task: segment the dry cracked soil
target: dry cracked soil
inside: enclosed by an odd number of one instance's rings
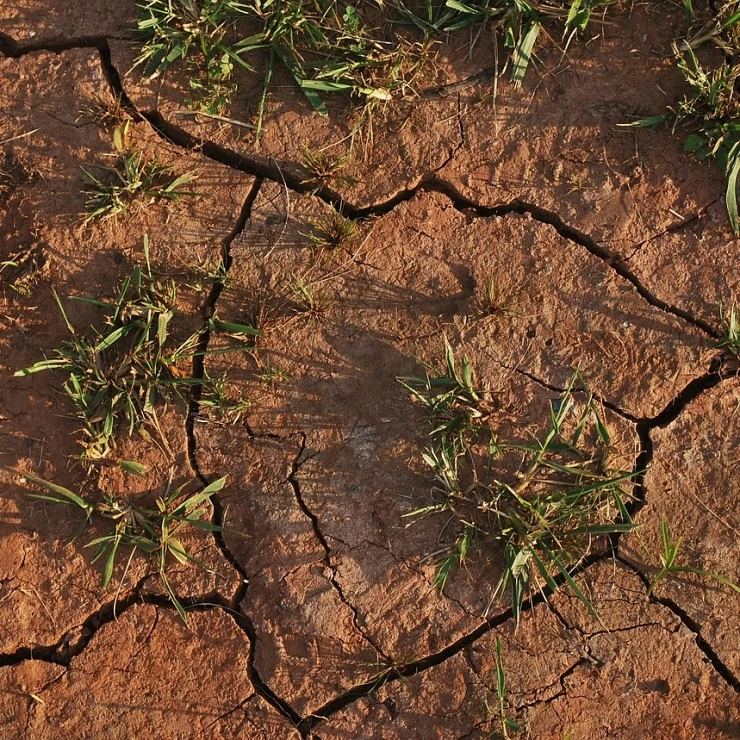
[[[588,43],[574,42],[564,60],[554,41],[546,44],[520,90],[502,79],[491,105],[492,48],[453,37],[441,47],[429,87],[381,111],[338,175],[316,183],[305,172],[304,145],[319,148],[347,138],[353,113],[339,103],[327,119],[313,114],[287,79],[279,78],[269,99],[259,146],[251,129],[186,114],[187,78],[174,73],[147,83],[133,66],[134,0],[0,0],[0,252],[3,299],[0,324],[0,737],[7,738],[482,738],[501,735],[495,647],[500,639],[506,677],[505,712],[518,726],[510,735],[539,738],[740,738],[738,598],[722,585],[686,574],[648,588],[659,564],[661,520],[682,543],[682,564],[740,580],[739,448],[740,390],[736,359],[719,349],[718,307],[740,297],[739,249],[724,212],[722,172],[689,157],[669,129],[623,129],[617,125],[663,109],[683,91],[670,46],[683,21],[679,9],[661,2],[620,2]],[[420,361],[439,364],[446,338],[491,393],[493,423],[507,436],[535,435],[577,366],[606,412],[615,458],[635,473],[632,513],[640,528],[595,546],[575,576],[600,616],[598,621],[568,588],[529,599],[517,628],[507,599],[491,599],[502,566],[496,553],[480,550],[452,575],[443,593],[434,587],[435,557],[457,534],[442,519],[424,518],[410,525],[405,515],[430,503],[430,479],[421,462],[429,427],[396,378],[420,373]],[[54,295],[62,297],[75,327],[91,322],[95,309],[68,296],[108,299],[142,256],[146,233],[153,266],[179,282],[178,310],[187,329],[214,315],[261,328],[252,351],[195,358],[195,375],[227,373],[233,388],[251,403],[240,419],[226,424],[194,396],[185,412],[173,405],[160,413],[162,441],[123,435],[115,454],[147,464],[147,477],[133,484],[115,467],[77,465],[79,427],[66,402],[58,372],[12,377],[68,338]],[[126,496],[143,495],[167,481],[229,479],[212,503],[212,521],[224,530],[191,532],[188,546],[205,568],[174,562],[169,580],[189,615],[187,626],[179,619],[150,561],[136,557],[103,588],[74,511],[27,497],[22,470],[72,488],[97,487]],[[95,100],[120,98],[136,145],[178,172],[196,173],[196,196],[150,204],[118,219],[81,224],[87,196],[82,167],[105,165],[112,133],[88,114]],[[341,212],[355,223],[353,246],[320,254],[306,235]],[[256,114],[260,71],[242,80],[229,115],[247,122]],[[491,279],[508,309],[485,317],[480,311]]]

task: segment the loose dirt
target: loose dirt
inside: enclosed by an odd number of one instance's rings
[[[682,14],[655,2],[621,3],[588,42],[573,43],[565,59],[554,40],[546,44],[520,90],[502,77],[492,98],[494,55],[489,38],[470,51],[467,36],[444,43],[420,93],[380,110],[339,172],[320,182],[306,168],[306,147],[345,156],[355,113],[344,101],[321,119],[278,71],[258,145],[252,129],[189,115],[187,76],[173,72],[148,83],[133,66],[135,2],[20,1],[0,6],[0,260],[0,347],[0,736],[283,738],[481,738],[501,735],[495,643],[500,638],[506,679],[505,708],[524,738],[727,738],[740,736],[740,644],[736,630],[738,597],[714,582],[684,574],[647,589],[660,564],[660,521],[681,541],[681,564],[740,580],[737,453],[740,436],[740,391],[736,358],[717,348],[719,308],[740,297],[737,243],[726,220],[722,171],[688,157],[669,130],[620,129],[617,125],[664,109],[684,89],[670,51]],[[481,548],[453,573],[443,593],[433,584],[440,554],[459,533],[443,516],[410,520],[406,515],[433,502],[423,457],[430,427],[396,379],[440,365],[446,340],[475,367],[476,381],[490,391],[491,420],[501,439],[524,440],[538,433],[577,367],[602,406],[612,437],[609,465],[637,472],[633,506],[639,530],[597,543],[576,577],[601,617],[601,624],[569,590],[533,598],[516,629],[509,601],[493,597],[502,569],[501,553]],[[69,333],[54,297],[58,295],[74,328],[100,321],[99,309],[72,296],[112,300],[121,280],[143,261],[146,234],[153,268],[178,282],[176,333],[184,338],[214,315],[261,330],[249,352],[209,355],[179,370],[228,376],[231,392],[251,401],[243,418],[231,423],[197,402],[162,410],[160,440],[123,435],[114,457],[147,464],[145,478],[130,478],[112,465],[80,466],[80,435],[57,372],[11,377],[60,346]],[[188,627],[177,616],[151,561],[123,558],[107,590],[100,587],[101,561],[92,564],[76,511],[29,498],[23,471],[87,493],[98,489],[152,503],[168,482],[196,487],[226,474],[229,482],[213,501],[212,520],[223,532],[191,531],[183,541],[205,568],[174,562],[168,577],[189,615]],[[144,205],[121,218],[83,225],[88,189],[81,167],[98,172],[113,161],[112,130],[94,119],[90,106],[122,95],[131,143],[178,174],[194,174],[196,196]],[[334,250],[317,250],[309,237],[338,212],[356,222],[351,240]],[[239,91],[229,116],[252,121],[261,91],[260,70],[238,73]],[[488,284],[495,286],[498,310],[484,311]],[[214,332],[207,348],[218,351],[233,342]]]

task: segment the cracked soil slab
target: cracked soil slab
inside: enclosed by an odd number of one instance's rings
[[[266,738],[483,738],[501,735],[496,642],[500,638],[506,678],[503,708],[520,729],[511,736],[538,738],[731,738],[740,735],[737,594],[689,574],[669,576],[648,591],[659,564],[661,519],[681,541],[680,564],[740,580],[737,518],[740,387],[736,360],[717,349],[719,314],[738,297],[738,244],[727,223],[722,172],[688,157],[668,128],[641,130],[618,125],[662,111],[685,91],[670,48],[684,15],[679,3],[620,2],[563,56],[556,38],[544,38],[521,88],[493,76],[496,52],[488,35],[471,47],[467,31],[450,35],[418,80],[419,92],[376,110],[372,127],[348,142],[358,112],[350,102],[332,98],[328,118],[316,116],[284,70],[276,69],[259,144],[253,131],[266,60],[235,74],[241,90],[228,114],[242,125],[191,115],[187,70],[177,65],[156,80],[142,80],[132,36],[137,3],[21,0],[0,7],[0,584],[0,736]],[[596,538],[576,581],[593,602],[598,620],[570,590],[536,596],[515,628],[508,597],[494,598],[503,556],[492,548],[470,553],[442,591],[434,585],[440,554],[449,553],[461,529],[443,516],[406,516],[438,500],[421,455],[430,445],[429,426],[397,379],[442,365],[446,342],[471,362],[498,437],[523,442],[539,435],[576,367],[594,393],[612,435],[604,466],[636,473],[630,505],[640,529],[611,540]],[[110,459],[86,471],[79,463],[79,427],[63,394],[64,373],[12,374],[51,354],[70,335],[55,296],[80,332],[101,319],[97,308],[74,297],[111,301],[122,278],[143,261],[145,234],[154,271],[178,282],[176,333],[183,339],[213,316],[257,328],[239,353],[219,354],[235,338],[212,332],[176,372],[228,378],[228,392],[249,405],[236,421],[212,413],[197,383],[190,403],[161,410],[162,437],[123,435]],[[100,587],[103,562],[92,563],[74,511],[27,497],[29,472],[86,493],[98,489],[152,505],[168,486],[229,478],[209,512],[216,531],[192,531],[181,540],[205,568],[177,562],[168,571],[171,586],[188,611],[188,627],[177,617],[152,561],[120,562],[107,589]],[[192,173],[194,196],[135,205],[127,216],[83,224],[90,189],[82,168],[100,174],[115,163],[114,129],[125,125],[127,142],[179,175]],[[351,155],[334,176],[315,181],[307,169],[307,151]],[[322,248],[318,238],[339,222],[351,236],[336,248]],[[112,463],[119,458],[148,464],[146,477],[128,478]],[[95,118],[101,100],[111,111],[123,103],[112,123]]]

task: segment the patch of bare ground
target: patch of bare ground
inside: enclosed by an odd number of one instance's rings
[[[515,631],[509,624],[491,631],[446,661],[422,673],[388,684],[340,711],[315,727],[315,738],[353,738],[359,726],[366,736],[390,738],[411,736],[449,738],[484,738],[502,731],[496,688],[495,638],[502,639],[506,688],[505,710],[507,717],[516,721],[526,737],[559,738],[568,733],[574,738],[653,737],[731,738],[737,734],[739,718],[735,693],[717,674],[695,642],[694,635],[667,607],[649,601],[642,581],[620,564],[605,560],[589,570],[583,581],[604,624],[594,621],[580,602],[563,592],[550,600],[552,609],[539,605]]]

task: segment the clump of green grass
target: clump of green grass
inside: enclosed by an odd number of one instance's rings
[[[260,363],[258,370],[255,375],[256,379],[266,384],[270,384],[271,385],[280,382],[285,382],[289,380],[290,376],[287,370],[282,367],[273,365],[268,358],[264,363]]]
[[[507,295],[502,292],[495,278],[490,276],[484,283],[482,294],[477,297],[475,301],[474,307],[476,314],[481,317],[494,317],[513,316],[515,307],[514,301]]]
[[[208,410],[217,417],[225,418],[230,423],[235,424],[239,422],[251,406],[251,399],[242,397],[235,397],[228,384],[224,378],[212,378],[205,375],[203,387],[198,403],[199,408]]]
[[[304,184],[319,185],[327,184],[337,179],[349,183],[355,183],[352,178],[343,177],[339,174],[351,155],[347,153],[338,157],[331,156],[327,151],[323,150],[314,151],[304,144],[304,151],[303,166],[309,175]]]
[[[663,581],[666,577],[677,574],[692,574],[715,581],[729,588],[735,592],[740,594],[740,586],[721,575],[707,570],[678,565],[677,561],[683,538],[672,540],[667,520],[663,516],[660,527],[662,551],[660,555],[661,567],[650,583],[647,593],[652,593],[658,584]]]
[[[88,193],[89,197],[86,205],[88,213],[83,223],[86,225],[97,219],[103,220],[120,216],[127,216],[133,203],[147,202],[152,203],[161,199],[174,201],[184,196],[196,195],[195,191],[183,187],[195,179],[191,172],[176,177],[171,175],[172,168],[166,165],[161,165],[155,160],[148,160],[142,152],[127,152],[121,154],[114,167],[101,168],[101,175],[96,175],[86,169],[82,168],[91,189]]]
[[[21,473],[25,480],[44,489],[47,493],[30,493],[30,497],[57,504],[76,507],[85,517],[79,532],[72,537],[73,541],[95,520],[102,525],[112,523],[112,529],[102,536],[93,539],[85,546],[95,548],[92,563],[104,557],[101,586],[106,588],[113,577],[119,554],[127,548],[131,550],[120,582],[125,580],[126,573],[135,555],[151,558],[157,563],[159,576],[169,598],[182,620],[187,624],[186,614],[168,579],[167,570],[172,560],[184,565],[193,564],[213,572],[209,567],[188,553],[180,538],[186,528],[195,527],[213,533],[222,529],[206,519],[209,504],[213,496],[224,487],[226,478],[219,478],[197,492],[186,493],[187,483],[172,490],[169,483],[164,494],[156,499],[155,507],[143,506],[126,496],[117,496],[98,490],[93,496],[77,492],[28,473]],[[143,475],[147,468],[137,463],[123,460],[120,465],[124,472]]]
[[[585,31],[591,21],[594,11],[612,4],[615,0],[551,0],[547,3],[534,0],[487,0],[483,2],[459,2],[455,0],[447,0],[441,4],[426,3],[426,13],[417,14],[407,8],[404,3],[399,3],[406,19],[433,37],[470,28],[476,41],[487,25],[503,37],[505,47],[509,53],[510,75],[516,86],[521,85],[531,62],[537,41],[546,28],[553,23],[561,26],[566,48],[577,33]]]
[[[310,231],[307,235],[314,249],[318,251],[333,251],[341,249],[349,250],[356,245],[360,235],[360,229],[358,224],[337,211],[332,212],[309,223]]]
[[[207,389],[217,381],[209,377],[195,378],[183,366],[192,366],[193,357],[211,353],[200,350],[202,333],[207,330],[224,332],[230,335],[253,336],[257,333],[252,327],[220,321],[215,315],[202,328],[179,341],[174,338],[173,331],[177,316],[176,308],[177,286],[173,281],[154,277],[149,262],[148,241],[145,240],[145,268],[135,266],[132,276],[125,278],[114,301],[108,302],[84,298],[78,300],[100,308],[102,312],[102,324],[83,334],[70,323],[59,296],[54,295],[71,337],[54,351],[54,356],[17,371],[14,376],[24,376],[41,371],[58,370],[68,373],[64,391],[82,422],[84,458],[105,457],[115,445],[116,436],[125,428],[130,434],[145,427],[153,428],[162,443],[167,444],[158,424],[157,405],[176,402],[182,408],[186,407],[185,395],[195,386]],[[220,349],[219,353],[249,350],[243,345]]]
[[[727,314],[724,309],[720,307],[720,321],[722,325],[723,337],[721,341],[715,343],[715,346],[726,349],[733,354],[740,357],[740,316],[737,305],[734,301]]]
[[[574,373],[560,399],[552,403],[543,434],[525,441],[501,442],[492,427],[482,391],[475,387],[471,364],[464,358],[459,370],[450,345],[446,346],[446,367],[440,371],[428,370],[426,376],[398,379],[426,411],[432,427],[431,444],[422,457],[436,481],[432,490],[435,502],[406,515],[411,518],[441,513],[459,522],[458,537],[437,571],[436,584],[442,589],[455,566],[462,563],[473,547],[494,546],[502,553],[503,573],[494,590],[494,600],[509,590],[515,621],[519,621],[524,600],[546,585],[553,591],[566,583],[595,617],[599,618],[587,597],[572,578],[571,572],[592,552],[595,541],[602,537],[631,530],[633,525],[626,506],[631,494],[627,488],[635,473],[607,468],[611,439],[600,409],[578,372]],[[513,475],[510,466],[515,459],[518,463]],[[575,398],[579,388],[583,398]]]
[[[192,108],[216,115],[221,113],[228,105],[236,87],[231,80],[235,63],[253,70],[242,58],[245,49],[229,42],[227,35],[235,22],[246,15],[246,5],[232,0],[149,0],[138,5],[139,15],[135,36],[142,46],[142,51],[136,61],[136,65],[143,65],[144,75],[150,78],[157,77],[177,61],[185,61],[192,76],[190,82],[192,97],[185,102]]]
[[[693,5],[693,0],[684,0],[690,31],[686,44],[692,48],[697,48],[709,40],[722,50],[728,56],[735,56],[740,48],[740,0],[724,0],[714,5],[715,15],[699,29],[693,28],[697,19]]]
[[[424,378],[414,377],[402,377],[397,380],[411,393],[413,399],[424,409],[433,428],[431,435],[438,449],[431,448],[431,454],[443,454],[452,461],[465,451],[467,445],[466,438],[481,430],[485,415],[483,408],[487,392],[475,387],[473,381],[473,369],[468,359],[464,357],[459,368],[451,346],[445,341],[445,368],[439,371],[430,365],[425,365],[427,372]]]
[[[740,171],[740,103],[738,98],[740,74],[740,67],[733,61],[724,60],[712,69],[699,62],[694,49],[710,38],[728,53],[736,56],[740,51],[740,1],[725,2],[713,22],[683,43],[681,49],[673,45],[678,65],[689,87],[689,91],[683,99],[663,113],[638,120],[626,125],[649,127],[665,122],[672,122],[674,127],[686,120],[693,131],[684,139],[684,149],[701,160],[712,159],[722,168],[726,177],[725,202],[731,226],[736,235],[740,235],[740,219],[738,213],[737,188]],[[693,5],[686,0],[688,17],[693,21]]]
[[[152,203],[158,200],[175,201],[184,196],[192,196],[198,193],[185,187],[196,179],[192,173],[185,173],[179,176],[173,176],[171,167],[150,159],[141,151],[137,152],[129,149],[127,136],[128,122],[114,129],[114,146],[117,151],[113,167],[99,167],[100,174],[96,175],[84,168],[81,168],[91,189],[86,192],[89,196],[86,206],[87,215],[83,222],[86,225],[95,220],[101,220],[128,215],[134,204]]]
[[[288,299],[289,303],[288,308],[294,315],[304,317],[315,322],[323,320],[333,304],[333,296],[326,290],[321,288],[319,284],[308,281],[303,276],[295,276],[287,284]]]
[[[235,89],[232,79],[235,64],[253,70],[246,58],[257,53],[268,55],[258,109],[256,135],[259,140],[269,90],[276,64],[287,69],[313,109],[321,115],[328,115],[325,97],[340,92],[362,103],[361,123],[367,121],[373,108],[409,91],[432,55],[432,43],[452,32],[470,28],[476,38],[488,24],[503,35],[506,48],[511,51],[512,79],[520,85],[531,60],[535,45],[544,27],[554,22],[562,26],[567,45],[575,34],[586,29],[595,9],[609,5],[614,0],[491,0],[481,3],[462,3],[455,0],[411,6],[402,0],[389,0],[375,4],[306,0],[149,0],[140,4],[136,35],[143,48],[136,63],[143,65],[145,76],[158,76],[175,62],[184,62],[192,74],[190,107],[219,114],[228,104]]]

